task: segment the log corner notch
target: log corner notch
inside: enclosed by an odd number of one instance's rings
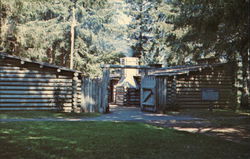
[[[75,113],[80,113],[84,111],[81,106],[81,80],[79,80],[79,73],[75,72],[73,75],[72,84],[72,111]]]

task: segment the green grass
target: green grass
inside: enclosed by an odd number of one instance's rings
[[[95,117],[101,115],[98,113],[67,113],[52,111],[2,111],[4,112],[0,112],[0,119],[32,119],[34,118],[39,119],[56,118],[82,118],[91,117]]]
[[[7,123],[1,122],[0,137],[0,158],[23,158],[27,159],[32,158],[44,158],[48,159],[52,158],[59,159],[83,158],[90,159],[168,159],[183,159],[200,159],[223,158],[228,159],[245,158],[250,158],[250,154],[249,147],[250,145],[230,142],[214,137],[197,134],[192,134],[183,132],[179,132],[171,129],[157,127],[142,123],[116,122],[5,122]]]

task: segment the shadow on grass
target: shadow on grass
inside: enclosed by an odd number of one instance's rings
[[[57,118],[57,119],[64,118],[74,118],[78,119],[82,118],[95,117],[100,116],[100,113],[66,113],[54,111],[5,111],[0,113],[0,119],[40,119]]]
[[[150,158],[154,159],[165,158],[229,158],[249,158],[250,154],[246,145],[229,142],[215,138],[202,135],[185,133],[172,130],[141,123],[117,122],[33,122],[12,122],[10,123],[0,123],[1,128],[0,133],[0,147],[0,158],[82,158],[86,158],[90,159],[95,158],[111,159],[124,158]]]

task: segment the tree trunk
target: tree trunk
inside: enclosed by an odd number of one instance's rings
[[[70,69],[73,69],[74,67],[73,63],[74,61],[74,47],[75,33],[76,20],[75,19],[75,7],[73,7],[72,12],[72,16],[71,31],[71,44],[70,59]]]
[[[249,76],[249,61],[248,52],[244,53],[241,53],[242,63],[242,83],[241,96],[241,100],[240,107],[245,109],[249,109],[250,107],[248,102],[249,94],[248,80]]]

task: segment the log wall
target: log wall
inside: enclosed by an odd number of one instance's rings
[[[182,108],[207,108],[211,106],[212,106],[216,108],[221,107],[219,108],[231,107],[234,105],[235,101],[235,96],[234,79],[231,67],[228,65],[221,65],[223,66],[218,66],[215,68],[207,68],[199,72],[195,72],[188,74],[190,75],[182,76],[177,76],[176,79],[176,104]],[[202,90],[207,88],[217,90],[219,95],[219,97],[218,101],[208,101],[202,100]]]
[[[116,87],[115,90],[115,96],[116,94],[115,98],[116,98],[115,100],[115,104],[122,106],[140,106],[140,90],[138,89],[132,88]]]
[[[157,76],[156,81],[156,102],[157,110],[165,110],[169,108],[179,107],[180,108],[208,108],[212,106],[216,108],[220,107],[222,108],[229,107],[233,107],[236,101],[236,95],[235,93],[233,67],[229,64],[225,64],[209,68],[209,67],[203,69],[199,71],[194,71],[187,74],[172,76]],[[202,89],[213,89],[218,91],[219,97],[218,101],[206,101],[202,99]]]
[[[0,110],[53,110],[57,109],[69,112],[75,109],[79,109],[80,103],[79,97],[81,88],[81,79],[79,79],[78,74],[73,72],[65,71],[61,71],[59,68],[45,67],[30,63],[26,63],[22,61],[15,59],[0,59]]]

